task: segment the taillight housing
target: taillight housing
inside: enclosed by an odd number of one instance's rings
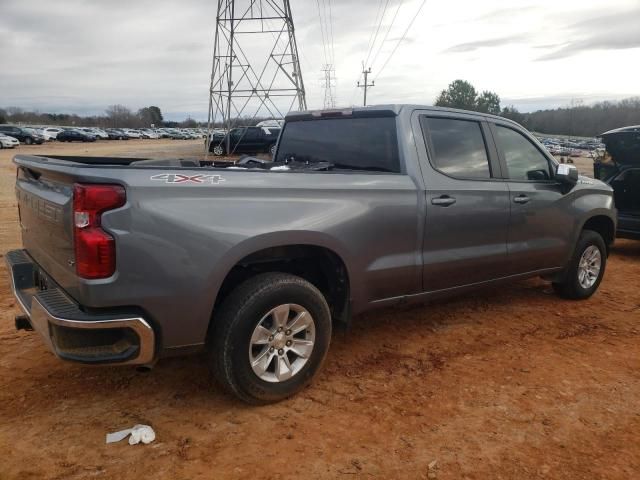
[[[76,272],[79,277],[87,279],[107,278],[114,274],[116,263],[115,241],[113,237],[101,228],[101,214],[106,211],[121,207],[126,203],[125,189],[119,185],[95,184],[76,184],[74,186],[73,202],[74,242]]]

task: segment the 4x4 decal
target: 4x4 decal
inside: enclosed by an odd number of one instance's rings
[[[226,180],[220,175],[201,174],[193,175],[162,173],[164,174],[158,174],[150,177],[150,180],[162,181],[168,184],[218,184]]]

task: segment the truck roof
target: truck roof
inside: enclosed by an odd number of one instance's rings
[[[517,123],[509,119],[495,115],[475,111],[415,104],[383,104],[379,105],[363,106],[313,110],[291,112],[285,116],[285,121],[291,121],[302,120],[321,117],[336,117],[346,115],[350,115],[362,117],[371,116],[397,116],[404,110],[413,110],[417,109],[438,112],[446,112],[466,114],[471,114],[488,118],[496,119],[517,125]]]

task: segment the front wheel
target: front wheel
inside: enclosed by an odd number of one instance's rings
[[[272,157],[275,155],[276,151],[276,144],[274,144],[270,146],[268,150]]]
[[[28,137],[26,138],[24,143],[27,145],[31,145],[33,142],[31,138]]]
[[[218,156],[222,156],[224,153],[224,148],[220,145],[215,145],[212,151],[214,155]]]
[[[552,284],[555,291],[562,297],[576,300],[589,298],[597,289],[604,275],[607,257],[606,245],[601,235],[594,231],[584,229],[577,242],[576,247],[567,267],[563,280]]]
[[[264,404],[278,401],[293,395],[309,384],[322,365],[329,346],[331,334],[331,316],[326,300],[317,288],[302,278],[292,275],[280,273],[268,273],[258,275],[248,280],[235,289],[223,303],[215,316],[209,344],[210,352],[210,363],[215,379],[229,392],[250,404]]]

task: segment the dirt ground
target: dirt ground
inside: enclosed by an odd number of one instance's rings
[[[3,261],[0,267],[0,479],[81,478],[123,479],[276,478],[605,479],[637,479],[640,471],[640,290],[640,242],[618,241],[610,258],[607,273],[598,293],[589,301],[571,302],[558,299],[544,281],[534,279],[425,306],[381,311],[356,318],[350,332],[336,331],[325,367],[313,385],[294,398],[269,407],[249,407],[220,393],[210,380],[202,357],[161,360],[153,371],[144,374],[131,368],[92,368],[62,362],[49,353],[36,333],[14,331],[13,318],[19,310],[10,293]],[[188,156],[199,154],[201,142],[147,141],[20,147],[20,152]],[[20,245],[13,188],[12,152],[0,151],[0,254]],[[138,423],[151,424],[157,433],[157,441],[149,445],[105,444],[105,434]]]

